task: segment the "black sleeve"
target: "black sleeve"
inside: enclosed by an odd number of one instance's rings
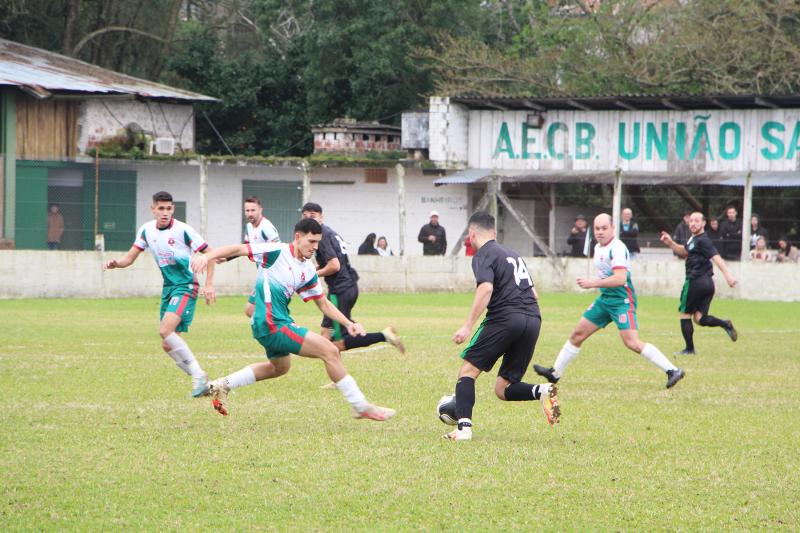
[[[444,228],[442,228],[442,255],[446,254],[447,250],[447,245],[446,232]]]
[[[476,286],[482,283],[487,282],[494,284],[494,267],[492,258],[485,256],[479,256],[477,255],[473,257],[472,266],[476,281]]]
[[[420,231],[418,237],[418,242],[425,244],[423,243],[425,243],[427,239],[426,230],[426,226],[423,226]]]
[[[337,257],[336,248],[337,244],[335,238],[332,233],[327,233],[320,242],[316,254],[317,262],[319,267],[323,267],[330,260]]]
[[[704,257],[710,259],[716,255],[720,255],[713,243],[710,239],[701,239],[698,244],[702,244],[701,251]]]

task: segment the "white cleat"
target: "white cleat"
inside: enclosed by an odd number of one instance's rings
[[[367,419],[377,421],[385,421],[393,417],[396,413],[396,411],[392,409],[378,406],[371,404],[367,404],[363,409],[359,411],[354,408],[353,411],[353,417],[357,419]]]
[[[226,386],[223,379],[212,381],[209,385],[209,394],[212,399],[212,405],[217,412],[224,416],[228,416],[227,403],[227,399],[229,391]]]
[[[399,335],[394,327],[390,326],[381,331],[384,336],[387,342],[399,350],[401,354],[405,354],[405,347]]]
[[[463,441],[472,440],[472,427],[464,427],[461,429],[457,429],[450,432],[442,436],[444,438],[451,441]]]
[[[557,388],[555,384],[545,384],[540,386],[542,387],[549,386],[549,390],[541,393],[541,398],[540,398],[543,410],[548,423],[552,425],[556,424],[560,422],[561,411],[557,396]]]

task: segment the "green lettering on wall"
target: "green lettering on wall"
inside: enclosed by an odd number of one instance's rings
[[[726,122],[721,125],[719,132],[719,152],[722,159],[729,160],[735,159],[740,155],[741,147],[741,129],[740,125],[734,122]],[[727,150],[727,135],[729,131],[733,132],[733,150]]]
[[[581,122],[576,122],[575,159],[589,159],[594,151],[593,142],[592,142],[596,134],[595,128],[591,123]]]
[[[772,121],[767,121],[762,125],[761,134],[763,139],[774,146],[774,150],[771,150],[767,147],[761,149],[760,151],[763,157],[768,160],[775,160],[779,159],[783,156],[785,148],[782,139],[773,135],[772,132],[774,130],[781,133],[785,131],[784,125],[778,122]]]
[[[697,126],[695,133],[689,158],[691,160],[695,159],[702,145],[704,151],[708,156],[709,160],[713,160],[713,154],[711,150],[710,140],[705,119],[703,119]]]
[[[640,145],[640,135],[641,127],[639,122],[634,122],[633,127],[633,147],[631,151],[626,150],[625,143],[625,133],[626,127],[624,122],[619,122],[619,140],[618,144],[619,156],[624,159],[629,160],[635,159],[639,155]]]
[[[660,160],[666,160],[668,152],[669,126],[667,122],[661,122],[661,131],[660,138],[657,132],[655,124],[648,122],[646,125],[646,149],[645,154],[646,160],[653,160],[653,148],[655,148]]]
[[[675,143],[676,147],[676,153],[678,160],[686,160],[686,139],[687,135],[686,130],[686,123],[682,122],[677,122],[676,125]]]
[[[499,158],[500,153],[506,153],[510,159],[514,159],[515,155],[513,149],[509,132],[507,123],[503,122],[499,132],[493,157],[495,159]]]
[[[797,143],[800,143],[800,120],[795,125],[787,154],[786,159],[794,159],[797,152],[800,148]]]
[[[560,131],[565,132],[569,131],[567,127],[563,122],[554,122],[548,127],[547,138],[547,147],[550,157],[557,160],[564,160],[564,152],[556,150],[555,135]]]
[[[523,122],[522,125],[522,159],[529,159],[532,157],[536,159],[541,159],[541,153],[537,151],[529,152],[529,145],[534,145],[537,141],[537,137],[529,137],[529,131],[533,129]]]

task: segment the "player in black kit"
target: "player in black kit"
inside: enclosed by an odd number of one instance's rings
[[[322,208],[319,204],[308,202],[302,208],[302,217],[313,218],[322,225],[322,237],[316,252],[317,274],[320,278],[324,278],[328,288],[328,298],[348,319],[353,320],[351,315],[359,294],[357,282],[358,274],[350,264],[345,241],[331,228],[323,222]],[[359,336],[349,336],[339,325],[325,316],[321,325],[321,335],[332,340],[341,351],[368,346],[381,342],[387,342],[396,347],[401,353],[405,353],[405,347],[395,329],[390,326],[381,331]]]
[[[486,316],[461,355],[463,360],[455,390],[457,429],[444,436],[451,440],[470,440],[472,436],[472,412],[475,401],[475,381],[481,373],[490,371],[498,360],[503,357],[495,384],[495,394],[502,401],[524,401],[541,400],[548,422],[552,424],[557,423],[560,415],[555,386],[549,383],[534,385],[521,381],[530,363],[540,330],[541,316],[533,283],[522,258],[515,252],[497,243],[494,217],[480,210],[469,218],[468,237],[476,253],[471,262],[477,287],[472,307],[465,323],[453,335],[454,342],[459,345],[468,337],[476,320],[487,310]]]
[[[731,274],[711,240],[704,232],[706,222],[703,213],[693,212],[690,216],[689,225],[692,235],[685,245],[676,244],[667,232],[662,232],[660,239],[680,257],[686,259],[686,276],[681,295],[679,310],[681,321],[681,330],[686,344],[685,348],[675,355],[695,355],[692,318],[700,326],[722,327],[732,340],[736,342],[738,334],[731,321],[717,318],[708,314],[715,291],[713,279],[713,262],[723,274],[729,286],[734,287],[737,281]]]

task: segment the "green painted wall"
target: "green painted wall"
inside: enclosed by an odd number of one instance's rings
[[[294,226],[301,217],[300,208],[302,204],[302,182],[285,182],[277,181],[273,182],[244,180],[242,201],[249,196],[254,195],[261,199],[264,216],[274,224],[283,242],[292,241]],[[243,217],[243,235],[246,222]]]
[[[20,249],[46,249],[48,194],[48,167],[42,165],[35,161],[18,161],[16,168],[16,187],[15,246]]]
[[[136,171],[106,170],[101,168],[100,176],[99,215],[98,231],[104,235],[105,249],[121,251],[128,250],[133,242],[136,229],[136,187],[137,175]],[[84,248],[89,249],[94,249],[94,197],[95,171],[93,167],[89,167],[85,170],[84,179]]]

